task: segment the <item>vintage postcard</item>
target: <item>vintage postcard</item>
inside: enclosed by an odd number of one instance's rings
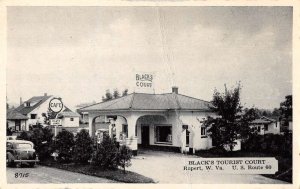
[[[180,1],[130,1],[94,2],[2,1],[1,6],[1,39],[3,39],[1,61],[2,143],[2,176],[1,181],[3,188],[20,188],[25,186],[39,188],[54,188],[105,187],[110,188],[127,187],[164,187],[159,184],[168,184],[178,187],[225,187],[237,186],[251,188],[299,188],[299,144],[297,122],[297,103],[299,59],[296,54],[299,43],[299,1],[232,2]]]

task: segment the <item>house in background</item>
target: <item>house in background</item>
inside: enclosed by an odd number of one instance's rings
[[[270,134],[270,133],[275,134],[280,134],[280,122],[278,120],[269,118],[264,116],[261,117],[252,121],[250,127],[251,128],[257,131],[259,135]]]
[[[28,117],[14,110],[11,110],[7,112],[7,127],[11,129],[11,131],[26,130],[26,123],[28,119]]]
[[[76,112],[80,115],[80,123],[84,124],[88,124],[88,112],[84,112],[80,111],[77,110],[85,107],[90,106],[96,103],[94,100],[93,102],[89,103],[83,103],[79,104],[74,108],[76,108]]]
[[[61,119],[62,121],[62,126],[65,127],[79,127],[79,120],[80,116],[79,114],[74,112],[67,108],[66,109],[58,114],[58,119]]]
[[[8,128],[10,128],[15,131],[28,131],[31,125],[32,126],[40,124],[43,125],[45,124],[45,118],[42,114],[47,114],[49,107],[49,102],[55,97],[51,95],[47,95],[47,93],[46,93],[42,96],[35,96],[24,102],[23,103],[21,98],[20,101],[20,106],[16,108],[11,112],[8,112],[7,115]],[[78,115],[73,112],[65,106],[64,106],[62,111],[65,111],[70,113],[65,113],[61,116],[64,120],[64,124],[63,122],[62,127],[66,126],[70,128],[70,125],[74,125],[74,127],[78,127],[79,126],[79,120]],[[71,121],[71,117],[72,119],[74,121]]]

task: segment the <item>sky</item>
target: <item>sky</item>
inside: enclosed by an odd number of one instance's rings
[[[224,92],[224,83],[228,88],[235,87],[239,81],[242,87],[241,100],[243,106],[270,109],[279,107],[280,102],[284,101],[285,96],[292,93],[292,15],[293,11],[291,7],[24,7],[8,7],[7,28],[7,60],[6,71],[7,97],[8,103],[18,104],[21,96],[24,101],[33,96],[40,96],[45,93],[62,97],[64,104],[74,109],[77,104],[95,101],[100,102],[107,88],[112,90],[116,88],[121,91],[128,87],[130,93],[135,90],[135,73],[144,72],[155,73],[154,84],[155,93],[170,93],[172,86],[178,86],[179,93],[208,101],[212,100],[214,90]]]

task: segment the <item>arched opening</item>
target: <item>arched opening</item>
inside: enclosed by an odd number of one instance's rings
[[[168,123],[168,121],[166,117],[162,115],[145,115],[138,118],[136,124],[136,132],[135,132],[138,139],[138,145],[144,148],[146,148],[155,145],[172,145],[173,141],[172,137],[173,133],[172,124]]]
[[[101,115],[94,117],[92,121],[92,126],[91,131],[92,136],[96,136],[100,133],[98,132],[104,132],[104,131],[108,133],[110,137],[114,139],[118,142],[124,142],[125,139],[128,134],[128,127],[127,120],[124,116],[118,115]]]

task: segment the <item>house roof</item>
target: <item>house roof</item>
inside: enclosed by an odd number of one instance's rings
[[[80,115],[79,114],[72,111],[68,108],[66,106],[66,108],[62,113],[61,111],[58,115],[58,118],[65,117],[80,117]]]
[[[211,111],[210,107],[211,103],[210,102],[179,94],[172,93],[158,94],[133,93],[132,93],[126,96],[104,102],[99,103],[82,108],[78,109],[79,112],[84,111],[95,111],[126,110],[173,110],[177,109],[184,110],[192,110]]]
[[[46,101],[51,97],[53,96],[35,96],[26,101],[21,105],[14,110],[24,115],[26,115],[32,111]],[[32,106],[28,107],[23,106],[25,105],[23,104],[27,102],[31,102],[29,103],[35,102],[37,103]]]
[[[10,111],[8,111],[7,114],[7,120],[27,120],[28,118],[29,117],[25,116],[22,114],[14,110]]]
[[[264,116],[261,117],[252,121],[251,123],[254,124],[265,124],[266,123],[267,124],[272,123],[277,121],[274,119],[269,118]]]

